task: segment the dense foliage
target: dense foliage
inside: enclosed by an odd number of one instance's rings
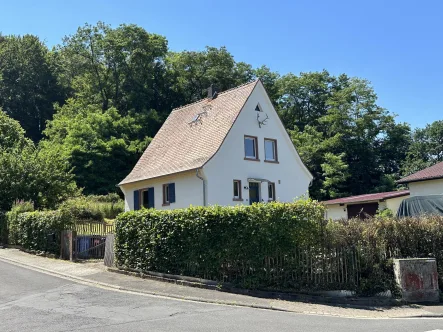
[[[251,206],[225,207],[216,206],[210,207],[193,207],[182,210],[162,211],[150,209],[123,213],[116,219],[116,256],[117,264],[123,267],[177,274],[182,274],[218,280],[224,275],[229,275],[231,280],[244,285],[264,286],[267,282],[266,275],[261,267],[264,255],[277,252],[288,253],[296,246],[309,244],[318,237],[324,212],[323,206],[313,201],[306,200],[293,203],[280,203],[258,204]],[[247,276],[244,269],[254,271],[253,275]]]
[[[230,281],[243,287],[252,288],[303,291],[344,289],[353,290],[362,295],[372,295],[390,290],[394,295],[398,294],[393,271],[392,258],[425,257],[435,257],[439,268],[440,286],[443,286],[443,217],[429,217],[398,219],[387,216],[364,220],[323,221],[323,206],[312,201],[299,201],[291,204],[276,203],[237,207],[204,207],[170,211],[145,210],[122,213],[116,220],[116,259],[119,266],[126,268],[192,276],[220,281]]]
[[[60,253],[61,231],[70,228],[72,221],[67,215],[60,211],[39,211],[18,213],[13,211],[7,213],[8,230],[9,232],[8,244],[19,245],[26,249],[58,254]]]
[[[12,122],[5,126],[0,119],[0,168],[7,169],[8,178],[0,184],[0,209],[6,209],[15,198],[36,199],[41,206],[49,206],[67,196],[58,185],[44,198],[40,198],[40,193],[47,192],[47,188],[34,187],[18,192],[10,184],[20,180],[10,176],[28,170],[36,159],[41,163],[54,168],[44,175],[57,174],[53,180],[72,189],[67,177],[62,179],[61,168],[66,175],[71,170],[77,185],[87,194],[104,194],[117,191],[115,185],[128,173],[156,133],[173,108],[195,101],[205,96],[205,89],[213,84],[222,91],[257,78],[262,79],[268,93],[303,160],[315,177],[310,190],[311,197],[320,200],[349,195],[396,189],[395,179],[442,160],[443,125],[440,120],[424,128],[412,131],[409,125],[396,122],[394,115],[377,103],[377,96],[369,81],[344,74],[335,76],[326,71],[281,75],[264,66],[257,68],[243,62],[237,62],[226,48],[208,47],[200,51],[170,52],[165,36],[148,32],[133,24],[123,24],[115,28],[100,22],[95,25],[85,24],[51,50],[36,36],[0,36],[0,107],[6,115],[18,121],[35,145],[25,138],[24,158],[18,155],[19,148],[4,155],[5,139],[14,140],[17,132],[23,141],[22,131]],[[49,186],[37,180],[29,182],[39,186]],[[52,157],[56,166],[50,166]]]

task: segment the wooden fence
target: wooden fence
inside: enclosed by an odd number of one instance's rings
[[[80,223],[75,225],[73,230],[75,230],[77,234],[77,236],[82,235],[99,235],[104,236],[108,234],[113,234],[115,229],[115,225],[110,223],[102,222],[104,223],[96,223],[91,222],[87,223]]]

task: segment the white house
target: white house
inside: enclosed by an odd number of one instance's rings
[[[125,196],[125,210],[131,210],[143,207],[161,209],[185,208],[190,206],[250,204],[254,202],[265,202],[275,200],[288,202],[306,194],[311,181],[312,176],[301,160],[269,98],[261,81],[257,80],[224,92],[218,93],[208,89],[208,98],[173,110],[132,171],[119,185]]]
[[[395,215],[402,201],[409,196],[409,190],[400,190],[398,191],[386,192],[345,197],[322,202],[326,208],[326,218],[335,220],[340,219],[347,219],[356,217],[359,218],[364,218],[368,216],[374,216],[378,210],[379,211],[386,209],[390,209],[393,213]]]
[[[438,195],[443,195],[443,162],[439,163],[403,178],[398,181],[399,184],[407,184],[409,188],[411,196]]]

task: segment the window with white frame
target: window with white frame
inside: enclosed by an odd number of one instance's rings
[[[271,139],[267,138],[264,140],[265,150],[265,161],[272,162],[278,162],[277,146],[277,142],[275,139]]]
[[[275,183],[271,182],[268,182],[268,201],[275,201]]]
[[[241,185],[241,180],[233,180],[233,199],[236,200],[242,200]]]

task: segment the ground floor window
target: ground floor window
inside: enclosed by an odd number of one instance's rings
[[[241,180],[233,180],[233,199],[236,200],[242,200],[241,184]]]
[[[171,183],[167,184],[164,184],[163,187],[163,205],[168,205],[171,203],[175,203],[175,183]]]
[[[275,183],[271,182],[268,182],[268,200],[271,201],[275,201]]]

